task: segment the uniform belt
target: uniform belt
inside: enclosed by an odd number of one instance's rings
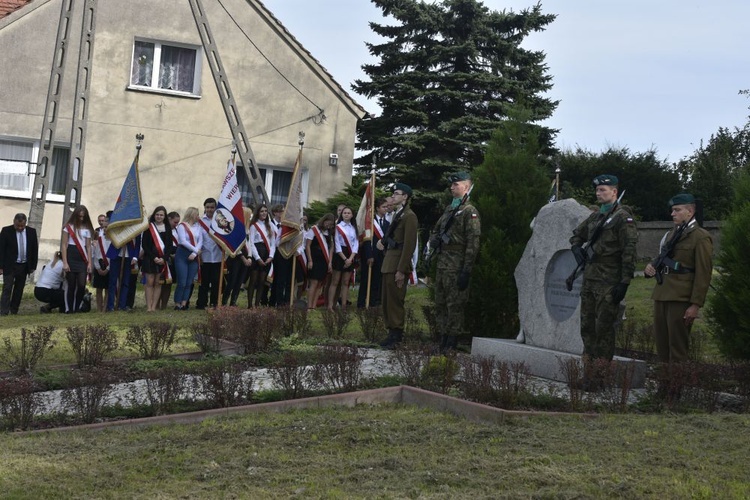
[[[464,246],[460,244],[447,244],[449,245],[444,245],[441,247],[443,251],[459,250],[459,251],[464,249]]]

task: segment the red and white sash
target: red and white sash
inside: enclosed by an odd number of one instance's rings
[[[163,241],[159,234],[157,227],[154,223],[150,223],[149,227],[149,231],[155,247],[158,257],[164,260],[163,268],[160,274],[164,280],[164,282],[168,284],[172,282],[171,272],[167,263],[166,249]]]
[[[69,237],[74,243],[81,257],[88,267],[89,262],[88,255],[80,241],[76,232],[76,231],[71,224],[66,225],[66,230],[68,233]]]
[[[261,237],[262,240],[265,245],[269,255],[270,257],[271,250],[271,246],[267,236],[264,231],[262,226],[259,221],[253,224],[255,226],[256,230]]]
[[[107,257],[107,253],[109,245],[105,249],[104,239],[105,241],[105,236],[103,232],[102,232],[97,239],[97,242],[101,256],[101,259],[104,263],[105,267],[109,267],[109,261]]]
[[[347,258],[352,254],[352,250],[351,245],[347,236],[346,233],[341,226],[337,225],[336,228],[337,231],[340,235],[344,241],[346,246],[346,252],[342,247],[342,251],[347,257]]]
[[[384,234],[382,229],[377,219],[373,219],[373,226],[374,234],[377,238],[378,239],[382,239]]]
[[[312,227],[313,234],[317,241],[320,248],[325,256],[326,262],[330,264],[331,260],[331,256],[329,250],[326,239],[325,238],[320,230],[316,225]]]

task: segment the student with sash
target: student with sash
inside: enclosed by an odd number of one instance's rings
[[[390,223],[385,218],[389,205],[385,198],[377,198],[374,203],[375,209],[373,224],[373,232],[372,239],[364,242],[360,246],[360,260],[362,264],[361,276],[357,304],[357,308],[364,308],[367,304],[367,300],[368,283],[370,292],[369,307],[378,307],[381,303],[381,267],[384,255],[383,251],[376,249],[377,242],[381,240]],[[368,275],[371,275],[371,281],[369,279]]]
[[[111,243],[106,234],[109,218],[112,212],[110,211],[106,214],[99,214],[98,219],[99,227],[96,231],[95,239],[92,242],[92,251],[94,270],[92,281],[93,286],[96,291],[96,306],[98,312],[104,312],[108,301],[109,277],[110,268],[107,253],[110,247]]]
[[[227,272],[226,287],[223,293],[222,301],[222,305],[237,306],[237,301],[242,288],[242,284],[246,281],[252,262],[247,244],[245,244],[237,254],[226,259]],[[250,225],[253,213],[251,209],[247,207],[243,207],[246,235],[249,235]]]
[[[308,309],[313,309],[317,306],[318,298],[323,288],[324,281],[332,269],[331,265],[331,256],[333,252],[333,234],[332,229],[336,220],[332,213],[327,213],[322,217],[305,234],[305,244],[307,259],[309,285],[308,290]]]
[[[160,296],[157,303],[157,309],[164,310],[168,304],[172,289],[172,284],[177,280],[174,262],[174,256],[178,245],[177,236],[177,227],[180,222],[180,214],[176,212],[169,212],[167,215],[167,220],[171,230],[171,236],[172,244],[170,253],[167,260],[172,280],[163,282],[161,286]]]
[[[327,307],[331,311],[336,303],[336,291],[340,282],[341,285],[340,299],[342,309],[346,308],[347,304],[350,280],[353,272],[356,267],[356,260],[359,248],[358,231],[353,215],[353,210],[346,205],[342,210],[338,223],[335,228],[334,245],[334,252],[332,260],[332,275]]]
[[[199,257],[202,251],[204,232],[199,223],[199,213],[197,207],[189,207],[184,214],[183,221],[178,225],[177,232],[178,245],[175,255],[175,268],[177,276],[177,286],[174,297],[175,310],[186,310],[186,306],[190,292],[190,287],[199,270]]]
[[[142,240],[143,256],[142,271],[146,279],[145,288],[145,296],[147,312],[154,312],[157,308],[157,303],[161,293],[161,283],[173,280],[168,264],[169,257],[172,253],[172,233],[170,224],[166,221],[167,211],[164,206],[158,206],[153,212],[149,219],[149,228],[143,233]]]
[[[215,198],[207,198],[204,202],[204,215],[199,220],[199,224],[203,231],[202,240],[202,250],[200,258],[200,283],[196,308],[201,309],[208,307],[216,307],[218,300],[221,265],[223,254],[222,249],[210,235],[210,228],[217,205]]]
[[[267,206],[261,206],[254,214],[251,220],[248,242],[253,262],[247,287],[248,299],[248,308],[260,305],[264,290],[266,279],[272,264],[276,249],[276,243],[275,232],[271,223]]]
[[[90,242],[94,231],[88,210],[83,204],[74,209],[62,231],[62,239],[61,246],[63,269],[66,274],[67,291],[65,295],[65,312],[71,314],[79,311],[86,289],[87,275],[93,272],[91,249]]]
[[[132,306],[128,306],[128,299],[130,294],[132,273],[138,273],[138,262],[141,245],[141,235],[138,236],[118,249],[114,245],[110,245],[107,254],[110,269],[109,276],[109,287],[106,312],[111,312],[117,309],[121,311],[129,311]]]
[[[62,258],[61,252],[57,251],[47,265],[43,267],[34,289],[34,295],[36,299],[45,304],[39,308],[41,313],[49,313],[55,309],[59,309],[63,313],[65,308],[65,303],[63,287],[64,277]]]

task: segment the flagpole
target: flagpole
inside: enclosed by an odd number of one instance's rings
[[[558,163],[558,165],[555,171],[556,176],[556,180],[555,184],[556,190],[555,201],[559,201],[560,177],[561,170]]]
[[[297,252],[292,256],[292,266],[291,277],[290,288],[289,309],[293,309],[296,298],[296,272]]]
[[[222,304],[223,294],[223,287],[225,267],[225,263],[226,253],[222,247],[222,257],[220,266],[219,285],[218,292],[217,307]]]
[[[375,172],[376,166],[375,157],[373,154],[373,159],[370,183],[371,194],[370,199],[370,214],[374,219],[375,208],[374,204],[375,196]],[[368,275],[365,308],[369,309],[370,305],[372,276],[372,263],[368,267]],[[373,225],[373,234],[371,235],[370,244],[372,258],[374,264],[375,247],[373,243],[374,237],[374,223]]]

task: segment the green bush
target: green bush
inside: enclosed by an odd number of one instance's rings
[[[750,175],[746,174],[739,178],[735,191],[735,198],[730,217],[726,220],[721,233],[722,241],[720,253],[717,260],[719,275],[714,284],[716,291],[708,301],[707,316],[720,350],[726,356],[733,359],[750,360],[750,316],[745,312],[750,301],[750,233]]]

